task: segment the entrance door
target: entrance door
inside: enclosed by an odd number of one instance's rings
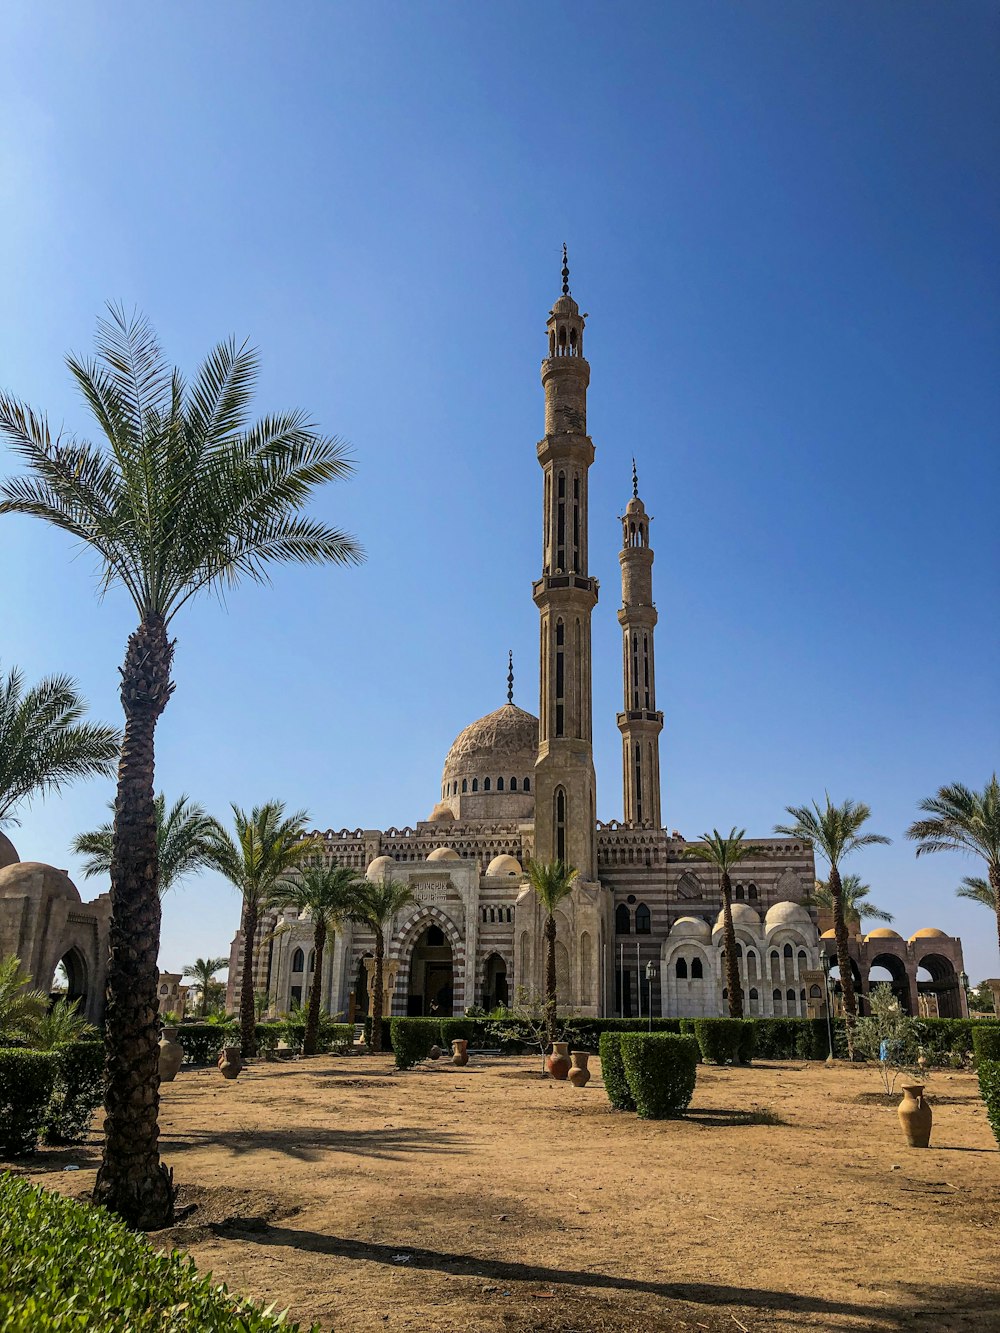
[[[409,990],[407,998],[407,1014],[413,1016],[426,1016],[445,1017],[453,1015],[453,953],[440,927],[432,924],[427,927],[415,942],[411,956],[409,975]]]

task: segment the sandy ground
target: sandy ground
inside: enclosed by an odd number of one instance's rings
[[[878,1074],[860,1067],[766,1063],[749,1069],[700,1068],[692,1108],[683,1121],[647,1123],[610,1109],[598,1075],[585,1090],[537,1078],[537,1060],[481,1060],[459,1070],[444,1062],[397,1074],[389,1057],[321,1057],[311,1061],[256,1065],[230,1084],[214,1070],[187,1071],[162,1089],[162,1151],[181,1188],[179,1225],[153,1239],[182,1246],[230,1287],[343,1333],[382,1329],[572,1331],[721,1330],[1000,1330],[1000,1159],[971,1073],[936,1073],[928,1086],[936,1117],[930,1150],[905,1148],[894,1109],[877,1100]],[[68,1152],[45,1151],[23,1165],[35,1180],[76,1193],[91,1186],[99,1142]],[[779,1123],[759,1124],[746,1112],[765,1112]]]

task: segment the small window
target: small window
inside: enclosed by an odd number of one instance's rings
[[[754,883],[750,883],[747,892],[749,900],[758,900],[758,891],[757,887]]]
[[[478,779],[473,777],[472,782],[472,787],[471,789],[473,793],[478,792]]]
[[[631,933],[631,918],[627,905],[621,904],[616,908],[615,921],[616,934],[627,934]]]
[[[468,789],[468,780],[463,778],[461,788],[463,794],[467,793]]]
[[[799,950],[798,955],[798,962],[800,967],[807,964],[807,953],[803,950]]]
[[[735,900],[742,901],[745,897],[745,890],[744,885],[741,883],[735,887]]]
[[[516,777],[510,777],[509,788],[512,792],[517,790],[517,781]]]
[[[642,902],[636,907],[635,916],[636,934],[646,934],[651,933],[651,917],[649,908]]]
[[[302,948],[296,948],[293,954],[291,969],[293,973],[300,973],[304,971],[305,956]]]
[[[795,998],[795,991],[792,989],[788,989],[786,995],[787,1000],[790,1004],[794,1004]]]
[[[755,1001],[759,998],[757,988],[751,988],[749,992],[749,996],[750,1000]]]
[[[484,779],[483,788],[484,792],[489,792],[491,789],[491,780],[488,776]]]
[[[676,977],[680,979],[687,979],[688,975],[688,969],[686,960],[682,957],[677,959],[675,970]]]
[[[691,965],[691,975],[692,979],[703,979],[703,966],[700,958],[693,958]]]
[[[785,959],[789,960],[793,959],[794,953],[793,949],[790,943],[786,943],[783,951]]]
[[[161,985],[159,993],[162,996],[168,995],[169,991],[168,986],[164,984],[165,985]]]
[[[523,790],[526,792],[530,792],[531,788],[530,783],[530,778],[525,777],[523,784]]]

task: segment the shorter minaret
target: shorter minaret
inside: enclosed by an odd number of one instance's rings
[[[638,493],[637,472],[633,458],[633,494],[623,518],[623,546],[619,557],[622,576],[622,605],[617,614],[623,630],[623,710],[616,718],[623,740],[623,773],[624,821],[661,828],[661,810],[658,742],[664,715],[655,708],[654,629],[658,618],[652,596],[653,551],[649,543],[649,519]]]

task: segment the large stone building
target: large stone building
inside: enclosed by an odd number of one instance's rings
[[[447,752],[436,801],[427,819],[403,828],[326,830],[323,857],[376,879],[388,875],[411,884],[417,901],[392,923],[388,950],[392,1014],[450,1013],[507,1000],[518,986],[539,993],[543,987],[542,914],[522,871],[528,859],[567,861],[580,871],[574,891],[557,914],[557,968],[562,1001],[584,1014],[717,1014],[725,1009],[718,882],[707,867],[685,858],[686,840],[661,826],[659,742],[664,719],[656,700],[651,525],[633,468],[632,495],[624,508],[620,557],[623,698],[616,722],[622,737],[622,820],[600,821],[592,746],[591,617],[600,589],[588,562],[589,472],[596,448],[586,430],[590,363],[584,357],[585,318],[571,294],[564,260],[562,292],[549,313],[547,354],[541,366],[546,421],[536,454],[542,471],[542,569],[531,590],[540,625],[539,716],[515,706],[510,672],[506,702],[462,731]],[[806,1015],[810,1003],[805,974],[818,972],[821,943],[814,914],[799,904],[815,883],[812,848],[792,839],[754,838],[765,853],[744,865],[734,893],[747,1014]],[[262,922],[256,951],[255,986],[268,992],[271,1012],[284,1012],[307,994],[312,978],[311,924],[287,915]],[[327,1010],[351,1015],[368,1008],[367,979],[374,938],[364,928],[349,925],[337,934],[318,981]],[[239,934],[233,943],[229,979],[230,1003],[239,995],[243,950]],[[955,950],[936,952],[953,963],[940,987],[957,994]]]

